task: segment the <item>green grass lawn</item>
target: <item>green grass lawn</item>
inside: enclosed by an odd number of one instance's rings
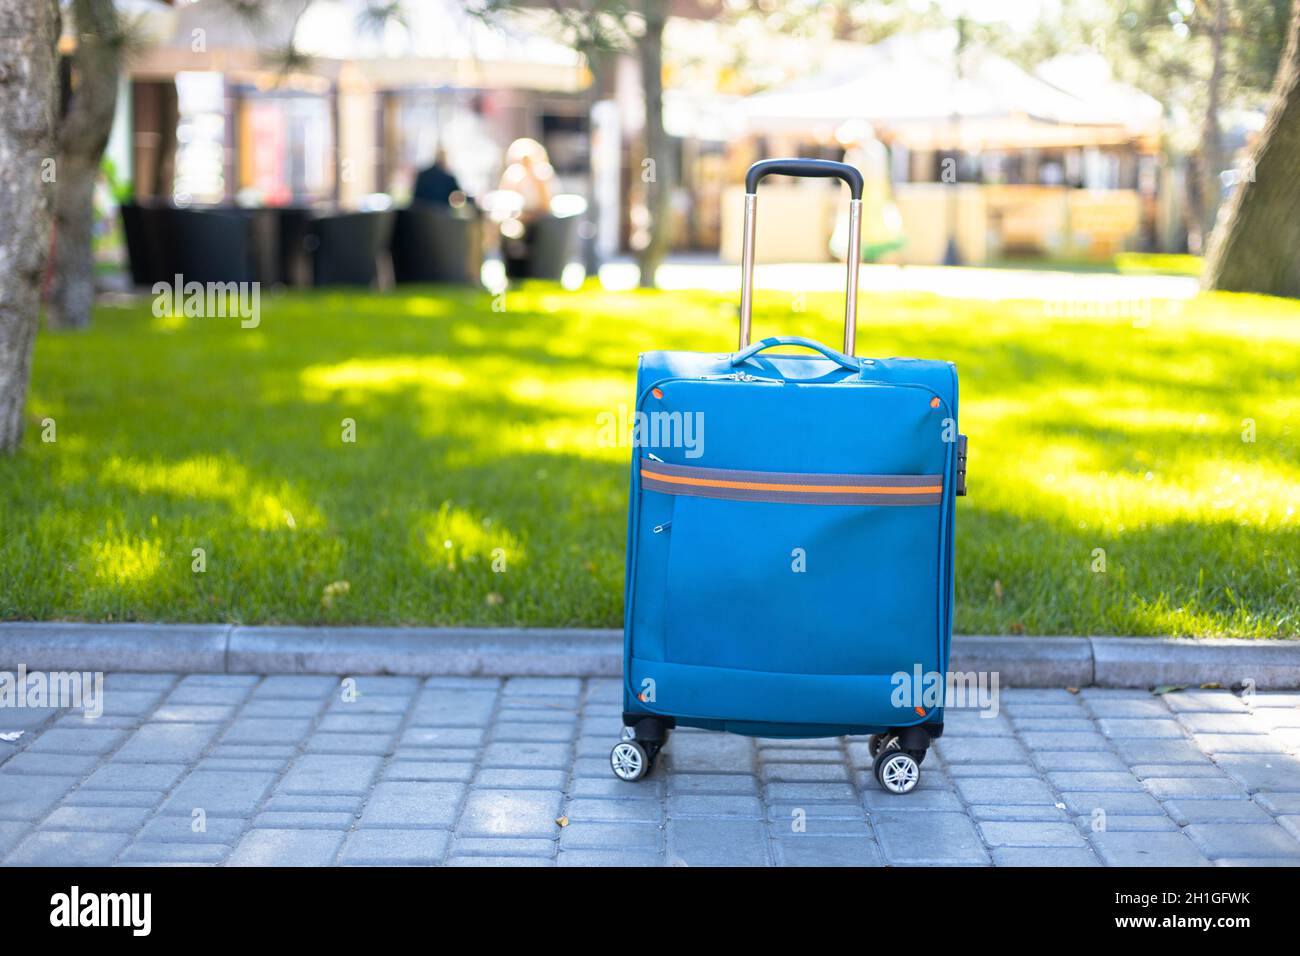
[[[735,308],[732,298],[705,293],[612,293],[534,285],[510,292],[500,313],[485,292],[436,288],[386,295],[305,293],[263,298],[260,327],[241,330],[237,319],[154,318],[150,304],[100,308],[88,333],[42,333],[37,342],[25,445],[14,459],[0,461],[0,618],[406,624],[621,625],[628,450],[603,443],[597,416],[631,402],[637,352],[655,348],[734,348]],[[962,374],[962,429],[971,436],[970,497],[957,503],[957,628],[963,632],[1296,636],[1300,624],[1300,303],[1228,295],[1100,309],[1083,304],[955,301],[921,294],[864,295],[859,343],[862,354],[951,358]],[[795,315],[788,294],[759,295],[756,334],[799,333],[838,343],[840,297],[812,295]],[[57,441],[43,443],[41,421],[54,418]],[[355,443],[342,441],[344,419],[355,420]],[[195,548],[206,550],[206,572],[193,571]],[[1105,573],[1093,572],[1098,548],[1105,551]]]

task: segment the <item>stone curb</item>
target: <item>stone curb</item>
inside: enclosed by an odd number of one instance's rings
[[[46,622],[0,622],[0,670],[66,670],[289,674],[317,673],[488,676],[617,676],[621,671],[622,631],[611,629],[291,627],[244,627],[229,625],[109,624]],[[950,670],[999,672],[1002,687],[1142,687],[1218,683],[1226,687],[1252,680],[1258,689],[1300,689],[1300,641],[1098,637],[955,636]]]

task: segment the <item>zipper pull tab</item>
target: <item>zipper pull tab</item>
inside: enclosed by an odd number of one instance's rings
[[[654,534],[659,534],[667,530],[671,527],[671,521],[654,526],[653,531]]]
[[[646,457],[652,460],[657,462],[664,463],[662,459],[658,456],[651,452],[647,452]]]

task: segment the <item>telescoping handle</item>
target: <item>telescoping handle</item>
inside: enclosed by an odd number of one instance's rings
[[[743,350],[750,345],[752,318],[753,275],[755,261],[755,220],[758,183],[767,175],[782,175],[817,178],[839,178],[849,186],[851,191],[847,254],[847,279],[845,313],[844,354],[851,356],[855,354],[858,280],[858,268],[860,256],[861,206],[864,178],[854,166],[825,160],[790,158],[764,160],[753,164],[747,172],[744,219],[739,347]]]

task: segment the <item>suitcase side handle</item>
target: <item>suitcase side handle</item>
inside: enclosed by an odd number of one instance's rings
[[[743,363],[755,355],[769,348],[784,345],[800,346],[814,350],[848,370],[859,371],[861,367],[860,362],[836,351],[825,345],[814,340],[799,336],[772,336],[752,344],[731,355],[730,363],[733,367]]]
[[[747,172],[743,232],[739,347],[742,351],[750,345],[752,317],[753,277],[755,261],[755,229],[757,186],[763,177],[774,174],[816,178],[838,178],[849,185],[851,195],[849,213],[848,245],[846,255],[846,290],[844,344],[843,353],[848,356],[854,356],[856,341],[858,274],[861,244],[861,197],[864,183],[861,173],[851,165],[823,160],[793,158],[764,160],[753,164]]]

